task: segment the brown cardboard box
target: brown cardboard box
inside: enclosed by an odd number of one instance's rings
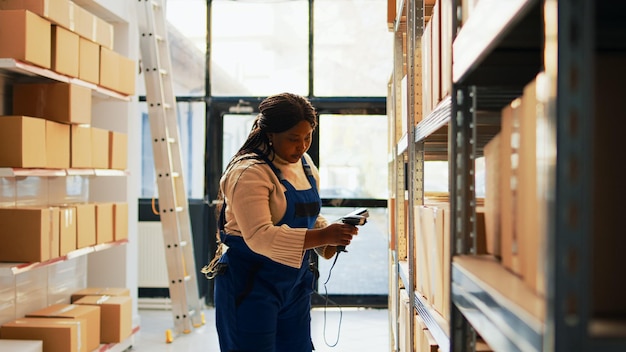
[[[522,276],[527,285],[536,292],[538,287],[537,281],[546,277],[540,274],[540,269],[543,273],[543,268],[539,268],[539,255],[543,241],[538,218],[539,201],[537,189],[537,113],[539,106],[537,98],[537,80],[535,79],[525,86],[522,99],[520,122],[520,140],[518,178],[517,204],[515,216],[516,233],[518,234],[520,253],[522,260]]]
[[[518,130],[521,99],[515,99],[512,103],[504,107],[502,111],[501,134],[500,174],[501,178],[500,182],[501,188],[500,192],[501,200],[501,243],[502,265],[518,274],[521,274],[520,261],[518,253],[518,246],[515,222],[515,209],[517,202],[517,191],[511,187],[516,185],[516,181],[517,170],[512,167],[512,160],[518,160],[519,136]]]
[[[71,206],[62,206],[59,208],[60,224],[59,236],[60,248],[60,256],[68,255],[66,254],[77,249],[77,231],[76,208]]]
[[[92,154],[92,167],[102,169],[107,169],[109,166],[109,131],[104,129],[97,128],[91,127],[91,138],[92,144],[91,148]]]
[[[81,352],[78,347],[86,345],[86,336],[80,333],[81,320],[77,320],[50,318],[22,318],[0,325],[0,338],[5,339],[36,340],[43,340],[43,350],[46,352]]]
[[[52,25],[52,40],[51,44],[52,48],[51,59],[51,69],[57,72],[72,77],[78,77],[79,71],[79,37],[77,34],[57,25]]]
[[[104,47],[108,49],[113,50],[114,40],[114,26],[103,19],[95,15],[94,37],[94,41]]]
[[[81,6],[71,1],[70,6],[70,14],[71,20],[69,29],[76,33],[81,37],[85,38],[91,41],[94,41],[95,16]]]
[[[127,288],[95,287],[89,287],[77,291],[71,294],[71,302],[73,303],[82,298],[86,296],[126,296],[130,297],[130,290]]]
[[[119,202],[114,204],[113,211],[113,215],[114,241],[124,240],[128,238],[128,203],[124,202]]]
[[[23,9],[28,10],[54,23],[69,29],[70,21],[70,0],[0,0],[0,9],[13,10]]]
[[[0,57],[7,58],[13,58],[17,60],[23,61],[46,68],[51,68],[51,44],[50,40],[51,30],[51,26],[50,22],[27,10],[0,10]]]
[[[432,280],[431,276],[434,275],[433,268],[430,267],[430,263],[428,255],[429,251],[426,230],[429,226],[434,226],[434,220],[431,213],[426,205],[415,206],[415,218],[419,218],[419,229],[416,225],[415,236],[416,250],[415,254],[417,262],[416,268],[419,272],[419,282],[422,286],[417,286],[416,290],[420,292],[428,301],[432,303],[434,298],[432,294]]]
[[[77,247],[78,249],[95,245],[96,243],[96,219],[95,204],[75,204],[73,205],[76,209],[77,237]]]
[[[112,169],[123,170],[127,169],[128,142],[128,138],[127,134],[113,131],[109,131],[109,163],[108,168]]]
[[[132,299],[128,296],[105,296],[86,296],[74,302],[74,304],[81,305],[92,305],[101,307],[101,328],[100,335],[101,343],[117,343],[122,341],[130,336],[132,332]]]
[[[27,208],[0,208],[0,244],[0,261],[5,262],[40,262],[55,258],[59,256],[59,209],[52,207],[39,208],[35,207]]]
[[[113,231],[113,203],[95,203],[96,217],[96,243],[99,244],[105,243],[112,242],[114,238]]]
[[[100,47],[100,85],[123,94],[131,95],[134,94],[135,88],[136,68],[135,61],[105,47]]]
[[[45,120],[26,116],[0,116],[0,167],[45,168],[47,164],[46,153],[46,127]]]
[[[96,306],[77,305],[69,304],[54,304],[42,309],[28,313],[27,312],[26,317],[33,318],[54,318],[80,320],[82,322],[80,328],[80,333],[86,335],[86,344],[80,346],[79,351],[90,352],[96,350],[100,344],[100,307]]]
[[[436,107],[441,100],[441,53],[442,49],[441,42],[441,1],[437,1],[434,5],[431,20],[432,31],[431,36],[431,65],[432,77],[431,105],[433,109]],[[445,48],[445,50],[449,50],[451,48]]]
[[[422,86],[422,114],[423,118],[429,115],[433,109],[432,103],[433,99],[433,79],[432,72],[433,74],[432,51],[432,22],[428,22],[425,26],[421,40]]]
[[[441,313],[443,309],[443,283],[442,279],[443,275],[442,261],[441,257],[443,249],[443,221],[442,210],[434,205],[427,205],[420,208],[421,213],[420,216],[422,221],[421,226],[423,242],[418,245],[424,249],[421,253],[424,253],[429,271],[429,279],[430,281],[428,286],[430,290],[428,294],[429,302]]]
[[[93,167],[92,158],[92,140],[91,127],[82,125],[71,125],[70,130],[70,137],[71,139],[70,144],[71,168],[89,168]]]
[[[120,77],[119,66],[119,54],[112,50],[105,47],[100,47],[100,71],[99,76],[100,78],[99,85],[103,87],[111,89],[117,91],[119,88]]]
[[[136,61],[124,56],[119,56],[119,71],[120,77],[119,88],[119,92],[124,94],[131,95],[135,95],[135,89],[137,73],[137,66]]]
[[[486,246],[487,253],[500,257],[501,251],[500,205],[500,200],[501,178],[500,171],[501,165],[500,152],[501,148],[500,141],[500,134],[496,134],[484,147],[485,163],[485,214]]]
[[[100,78],[100,48],[98,44],[82,37],[79,37],[79,78],[85,81],[95,84],[99,84]]]
[[[452,22],[455,11],[453,9],[454,7],[452,2],[448,1],[440,1],[441,10],[441,88],[441,97],[444,98],[450,94],[452,83],[452,50],[453,34]]]
[[[70,168],[70,125],[58,123],[56,122],[47,120],[45,121],[46,129],[46,137],[45,141],[46,145],[46,162],[47,168]],[[31,137],[29,137],[29,143],[32,143]]]
[[[92,103],[91,89],[75,84],[60,82],[55,83],[33,83],[15,84],[13,92],[13,110],[14,114],[38,117],[63,123],[74,124],[90,124]]]

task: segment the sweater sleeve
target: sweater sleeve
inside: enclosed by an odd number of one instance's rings
[[[235,221],[235,225],[243,237],[250,249],[275,261],[294,268],[300,268],[302,261],[306,228],[292,228],[286,225],[274,226],[283,217],[286,207],[286,203],[283,192],[275,176],[269,167],[263,164],[253,164],[238,172],[234,173],[233,178],[226,183],[227,204]]]

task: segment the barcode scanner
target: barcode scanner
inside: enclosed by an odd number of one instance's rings
[[[359,208],[354,211],[344,216],[339,219],[341,222],[355,226],[361,226],[365,224],[369,215],[367,208]],[[347,252],[345,246],[337,246],[337,252]]]

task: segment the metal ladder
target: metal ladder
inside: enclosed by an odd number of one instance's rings
[[[154,160],[159,198],[159,213],[162,227],[169,282],[169,290],[174,321],[174,334],[190,333],[192,329],[204,325],[203,305],[199,296],[190,220],[189,207],[184,183],[180,139],[177,122],[177,111],[171,73],[171,63],[167,33],[165,7],[166,0],[138,0],[138,18],[142,67],[146,86],[146,97],[153,147]],[[172,330],[166,330],[166,339],[168,343],[173,341]]]

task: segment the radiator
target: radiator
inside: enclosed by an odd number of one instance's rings
[[[138,275],[138,287],[143,288],[169,288],[169,283],[167,265],[164,248],[161,222],[156,221],[138,222],[138,242],[139,252]]]

